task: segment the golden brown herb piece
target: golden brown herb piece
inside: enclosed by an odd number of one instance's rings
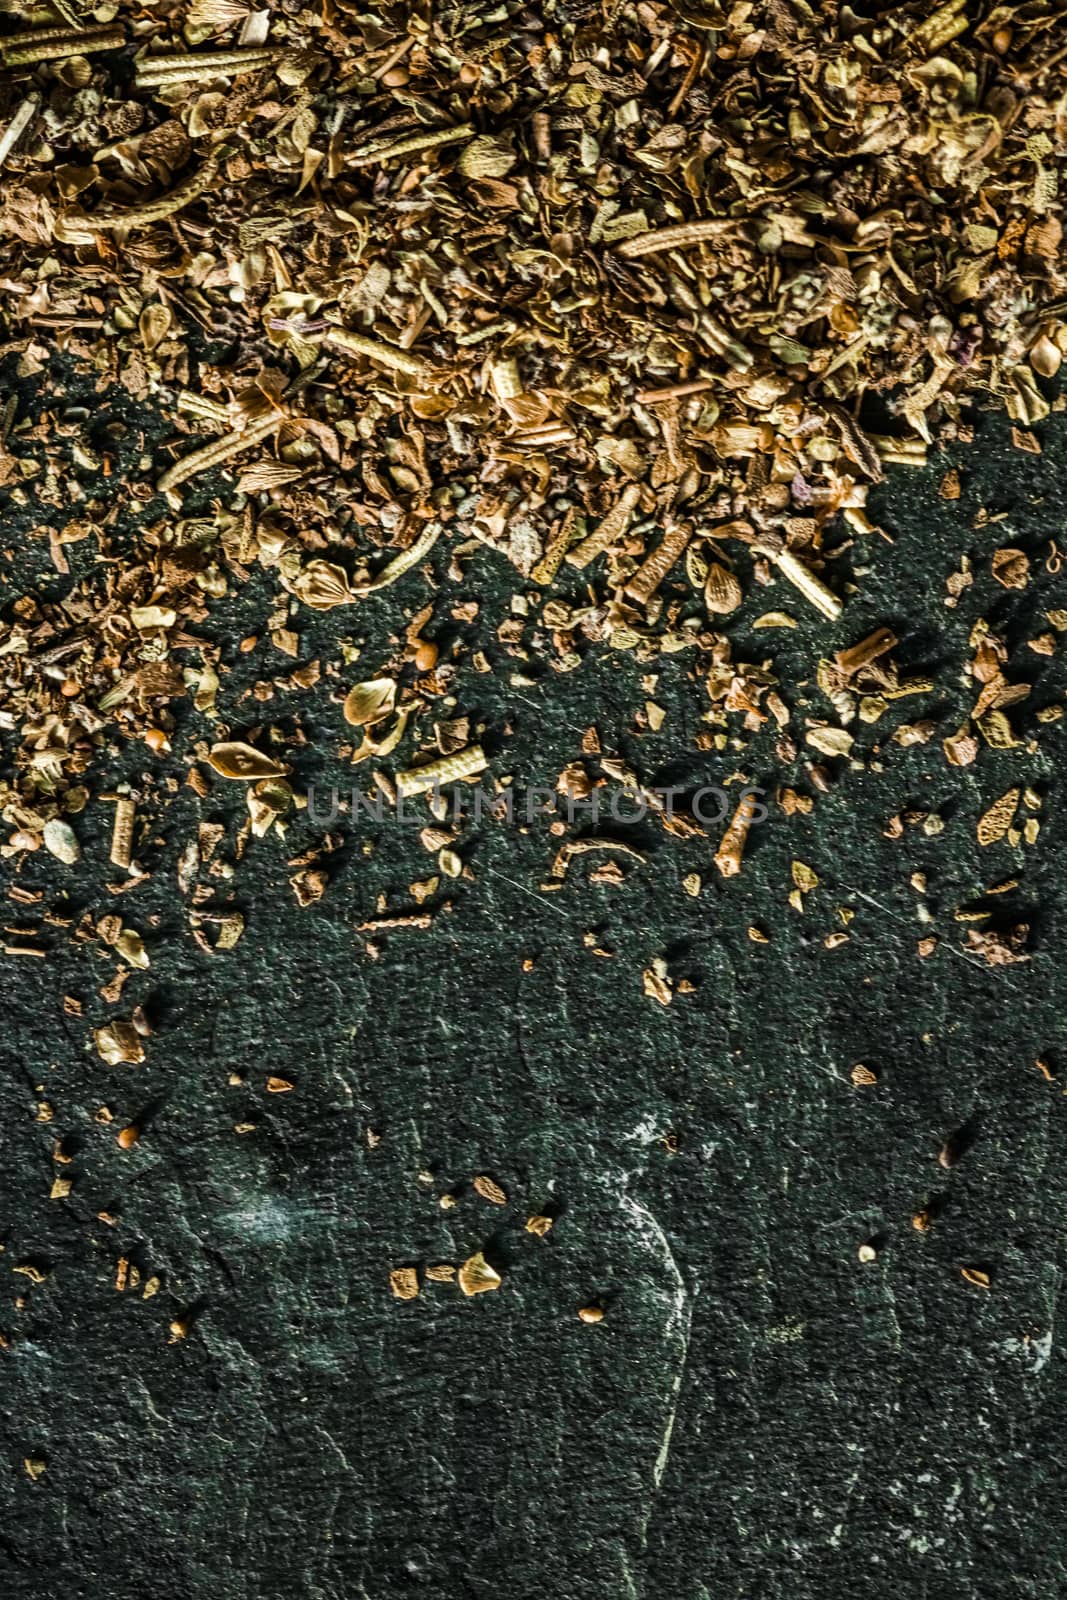
[[[411,1266],[406,1266],[394,1269],[390,1272],[389,1279],[391,1291],[394,1297],[401,1300],[412,1300],[419,1295],[419,1283],[417,1269]]]
[[[647,604],[673,565],[683,554],[691,536],[691,530],[682,525],[667,529],[656,551],[649,555],[626,585],[626,593],[639,604]]]
[[[454,127],[434,130],[428,130],[390,141],[379,142],[357,149],[347,156],[346,164],[353,167],[372,165],[472,138],[476,130],[469,124],[462,124]]]
[[[1013,823],[1021,795],[1021,788],[1014,787],[1001,796],[981,817],[977,825],[977,837],[980,845],[988,846],[998,841],[1006,835]]]
[[[416,768],[410,768],[397,774],[397,791],[401,798],[409,798],[446,784],[467,779],[487,770],[488,762],[480,745],[476,744]]]
[[[707,611],[713,615],[728,615],[739,607],[742,601],[742,592],[740,583],[735,574],[716,561],[709,565],[704,590],[704,598]]]
[[[0,45],[0,65],[8,68],[58,60],[100,52],[121,49],[125,43],[123,28],[115,23],[87,28],[45,28],[25,31],[5,39]]]
[[[199,170],[167,194],[142,205],[123,208],[103,207],[90,214],[66,213],[56,221],[56,237],[68,243],[81,243],[99,233],[144,227],[177,214],[205,194],[216,180],[218,168],[215,160],[210,156]],[[166,473],[158,486],[162,490],[192,473],[186,472],[177,476]],[[235,452],[231,450],[209,460],[209,466]]]
[[[477,1252],[466,1260],[459,1269],[458,1278],[459,1287],[465,1296],[472,1296],[501,1288],[502,1277],[489,1265],[482,1252]]]
[[[494,1204],[504,1206],[509,1202],[506,1192],[492,1179],[486,1175],[480,1174],[473,1179],[473,1187],[480,1196]]]
[[[378,678],[355,685],[349,692],[343,704],[343,714],[347,723],[356,726],[372,726],[388,717],[395,706],[397,687],[395,680],[388,678]]]
[[[116,800],[111,843],[110,856],[112,864],[127,870],[131,865],[133,832],[136,812],[134,802],[130,799],[124,797]]]
[[[112,1022],[94,1030],[94,1039],[98,1053],[109,1065],[138,1064],[145,1059],[145,1052],[139,1033],[132,1022],[117,1019]]]
[[[715,853],[714,860],[717,869],[723,877],[731,877],[740,873],[744,848],[759,803],[754,794],[746,794],[741,799]]]
[[[641,485],[629,483],[614,506],[593,531],[567,552],[565,560],[571,565],[582,570],[607,549],[619,541],[627,531],[632,517],[641,497]]]
[[[224,778],[242,781],[260,780],[283,776],[289,769],[243,741],[230,741],[213,746],[208,757],[209,765]]]

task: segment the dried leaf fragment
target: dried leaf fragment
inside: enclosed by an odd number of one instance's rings
[[[94,1040],[98,1054],[108,1065],[139,1064],[145,1059],[144,1048],[139,1034],[132,1021],[116,1020],[94,1031]]]
[[[459,1269],[458,1276],[459,1286],[464,1295],[471,1296],[497,1289],[502,1285],[502,1278],[487,1262],[482,1252],[477,1252],[466,1260]]]
[[[258,780],[284,776],[289,769],[243,741],[231,741],[214,745],[207,758],[211,766],[221,777],[242,781]]]
[[[810,729],[806,735],[806,742],[825,755],[838,758],[848,757],[854,741],[852,735],[845,729],[827,727]]]
[[[494,1204],[504,1206],[509,1202],[506,1192],[492,1179],[486,1175],[477,1175],[473,1181],[473,1187],[480,1196]]]
[[[1020,787],[1014,787],[1001,796],[980,818],[977,825],[977,837],[980,845],[988,846],[1004,837],[1012,825],[1021,795]]]
[[[396,701],[397,684],[392,678],[378,678],[359,683],[350,690],[343,704],[343,714],[346,722],[354,726],[371,726],[383,720],[392,713]]]
[[[406,1266],[394,1269],[390,1272],[389,1279],[391,1291],[394,1297],[400,1300],[412,1300],[419,1295],[419,1283],[417,1269],[411,1266]]]
[[[793,860],[791,864],[791,875],[796,888],[805,893],[813,892],[818,886],[819,878],[812,868],[799,860]]]
[[[1004,548],[994,551],[991,562],[992,574],[996,581],[1006,588],[1020,590],[1026,588],[1029,581],[1030,565],[1029,559],[1022,550],[1011,548]]]
[[[45,824],[43,831],[43,841],[46,849],[58,860],[67,865],[74,865],[81,857],[80,846],[71,826],[60,819],[52,819]]]

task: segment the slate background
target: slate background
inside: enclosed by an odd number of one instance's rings
[[[937,693],[862,733],[868,745],[911,716],[940,714],[951,733],[973,696],[957,671],[974,618],[984,614],[1016,644],[1011,673],[1037,685],[1016,726],[1042,735],[1040,753],[987,751],[965,773],[947,767],[939,746],[884,750],[882,772],[848,773],[813,815],[763,825],[739,880],[718,881],[704,840],[679,843],[641,825],[626,835],[650,856],[618,889],[589,884],[580,861],[560,894],[536,894],[554,846],[544,831],[487,826],[463,845],[475,875],[430,931],[385,936],[375,963],[353,925],[433,865],[411,832],[386,823],[370,859],[351,840],[318,907],[297,909],[283,865],[313,834],[255,843],[230,886],[250,925],[235,952],[209,959],[191,943],[173,881],[176,856],[199,816],[238,822],[242,797],[221,784],[202,808],[186,790],[153,831],[153,880],[120,903],[153,955],[123,997],[148,1003],[158,1027],[143,1068],[107,1069],[86,1045],[111,965],[58,936],[48,962],[5,962],[0,1017],[6,1103],[0,1125],[0,1325],[14,1342],[0,1362],[0,1576],[6,1595],[125,1600],[158,1591],[212,1600],[592,1596],[725,1600],[948,1594],[1042,1600],[1062,1587],[1064,1543],[1057,1526],[1067,1412],[1060,1325],[1067,1059],[1063,1044],[1062,724],[1038,728],[1032,711],[1064,697],[1063,668],[1022,648],[1065,589],[1042,565],[1050,536],[1064,544],[1067,423],[1051,420],[1040,459],[1013,450],[1004,419],[979,415],[977,445],[890,480],[873,509],[894,542],[870,541],[849,553],[858,590],[831,629],[778,589],[755,594],[733,630],[738,657],[775,656],[787,686],[812,675],[817,657],[888,621],[901,633],[901,665],[937,677]],[[486,725],[495,770],[542,782],[575,757],[589,722],[650,781],[712,781],[750,758],[687,757],[705,702],[682,657],[664,661],[656,697],[670,712],[659,736],[633,732],[641,669],[627,658],[591,654],[578,672],[516,689],[501,653],[497,675],[462,679],[461,708]],[[1033,962],[994,972],[963,957],[953,911],[987,885],[1018,874],[1021,887],[997,906],[1033,922]],[[108,807],[77,819],[86,857],[76,875],[31,859],[20,879],[74,910],[106,911]],[[505,1274],[503,1290],[471,1301],[432,1283],[409,1305],[389,1297],[388,1269],[406,1261],[458,1260],[481,1247]],[[974,820],[1020,773],[1047,794],[1036,848],[978,850]],[[204,628],[249,683],[267,669],[235,648],[271,592],[263,577],[222,603]],[[427,594],[418,578],[359,619],[367,663]],[[469,565],[465,591],[483,601],[487,642],[514,583],[487,551]],[[698,987],[666,1010],[643,996],[639,973],[659,953]],[[992,583],[987,555],[1008,542],[1034,555],[1035,585],[1019,596]],[[314,726],[306,777],[330,782],[342,723],[335,706]],[[156,1102],[156,1120],[129,1155],[92,1118],[103,1102],[124,1120]],[[905,806],[943,809],[945,833],[885,840],[885,820]],[[48,578],[47,546],[21,544],[15,516],[10,593]],[[437,1196],[485,1170],[512,1196],[504,1212],[468,1193],[446,1214]],[[120,1252],[166,1280],[151,1302],[111,1287]],[[791,859],[806,860],[823,880],[802,917],[785,906]],[[55,1135],[77,1148],[71,1200],[49,1203]],[[325,651],[351,617],[300,615],[306,658]],[[969,550],[979,579],[955,612],[943,607],[943,581]],[[798,615],[796,633],[752,633],[746,622],[772,605]],[[973,1144],[950,1172],[936,1162],[945,1137],[966,1125]],[[950,460],[963,467],[963,499],[940,502],[935,488]],[[855,908],[849,944],[826,952],[838,905]],[[549,1206],[559,1219],[545,1241],[523,1233],[525,1216]],[[913,871],[928,872],[931,925],[917,921]],[[878,1069],[877,1088],[855,1089],[846,1074],[857,1059]],[[52,1267],[41,1287],[7,1271],[24,1259]],[[167,1321],[193,1306],[190,1337],[168,1346]],[[141,755],[116,747],[113,776],[137,777]],[[293,1077],[294,1094],[264,1095],[268,1071]],[[38,1085],[57,1110],[50,1128],[34,1122]],[[1009,516],[984,531],[970,526],[981,503]],[[992,1273],[988,1294],[962,1281],[962,1264]],[[575,1311],[600,1296],[608,1315],[592,1328]],[[917,959],[917,938],[941,933],[937,957]],[[931,1202],[939,1214],[922,1236],[910,1216]],[[85,999],[83,1020],[62,1015],[65,992]],[[48,1461],[36,1485],[22,1471],[27,1454]],[[590,929],[615,957],[599,959],[582,942]],[[857,1244],[876,1238],[879,1260],[860,1265]],[[680,884],[694,869],[706,879],[697,901]]]

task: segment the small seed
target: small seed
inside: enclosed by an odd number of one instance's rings
[[[497,1205],[506,1205],[508,1198],[505,1191],[489,1177],[485,1175],[479,1175],[472,1180],[475,1191],[485,1199]]]

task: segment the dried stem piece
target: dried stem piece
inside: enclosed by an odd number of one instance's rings
[[[880,627],[860,642],[853,646],[835,653],[834,660],[841,673],[850,678],[857,672],[896,646],[898,642],[897,636],[887,627]]]
[[[165,492],[192,477],[218,466],[245,450],[264,441],[287,419],[281,414],[273,413],[248,425],[242,432],[232,434],[203,447],[178,461],[159,478],[156,489]]]
[[[784,577],[829,620],[834,621],[842,614],[842,603],[822,581],[791,552],[785,549],[775,551],[768,547],[756,546],[759,550],[774,562]]]
[[[454,127],[420,132],[400,139],[362,147],[349,155],[346,164],[350,167],[363,167],[475,137],[475,130],[472,125],[465,123]]]
[[[232,76],[241,74],[269,64],[279,53],[277,47],[262,46],[230,51],[191,53],[145,57],[137,62],[135,84],[137,88],[156,87],[171,83],[183,83],[220,76]]]
[[[562,519],[555,534],[550,540],[540,560],[531,570],[531,579],[538,584],[547,584],[551,583],[564,559],[572,535],[577,513],[575,507],[570,507]]]
[[[110,852],[110,862],[121,869],[127,869],[131,866],[133,833],[135,817],[135,805],[132,799],[124,797],[116,801]]]
[[[569,564],[579,569],[583,569],[605,550],[620,539],[626,532],[641,495],[640,484],[630,483],[615,505],[596,528],[567,553],[566,559]]]
[[[654,405],[692,396],[712,389],[714,385],[710,379],[699,379],[688,382],[675,384],[659,388],[638,391],[634,398],[637,403],[643,405]]]
[[[407,769],[397,774],[397,792],[401,799],[409,798],[436,788],[444,784],[466,779],[477,775],[486,770],[488,762],[480,745],[475,744],[453,754],[416,768]]]
[[[125,43],[125,33],[118,25],[107,25],[88,29],[56,28],[32,30],[5,41],[0,47],[0,66],[9,67],[21,66],[122,48]]]
[[[715,864],[722,877],[732,877],[740,872],[743,852],[758,803],[755,796],[750,793],[743,796],[714,856]]]
[[[57,222],[56,235],[64,242],[83,242],[75,235],[96,233],[127,228],[145,226],[176,214],[204,194],[214,181],[217,174],[217,161],[210,156],[198,171],[167,194],[139,206],[119,208],[103,208],[91,216],[71,214]]]
[[[654,252],[697,244],[718,239],[737,231],[738,223],[732,219],[711,219],[652,230],[621,241],[615,248],[616,254],[626,259],[635,259]]]
[[[626,586],[626,593],[639,604],[645,604],[650,600],[669,571],[684,552],[691,536],[691,529],[680,525],[667,530],[658,548],[646,558]]]
[[[182,390],[177,397],[177,408],[180,413],[193,416],[221,430],[229,430],[232,419],[228,406],[189,390]]]
[[[374,933],[408,928],[412,929],[425,930],[432,926],[433,918],[432,913],[418,913],[420,914],[402,915],[394,917],[381,917],[368,920],[357,925],[357,931]]]
[[[406,351],[384,341],[371,339],[340,327],[328,327],[321,336],[325,343],[355,356],[362,356],[379,364],[404,373],[416,379],[425,379],[439,375],[439,369]]]
[[[369,594],[389,586],[421,561],[433,547],[441,533],[440,524],[430,523],[412,546],[392,559],[373,580],[356,587],[354,592],[359,595]]]

